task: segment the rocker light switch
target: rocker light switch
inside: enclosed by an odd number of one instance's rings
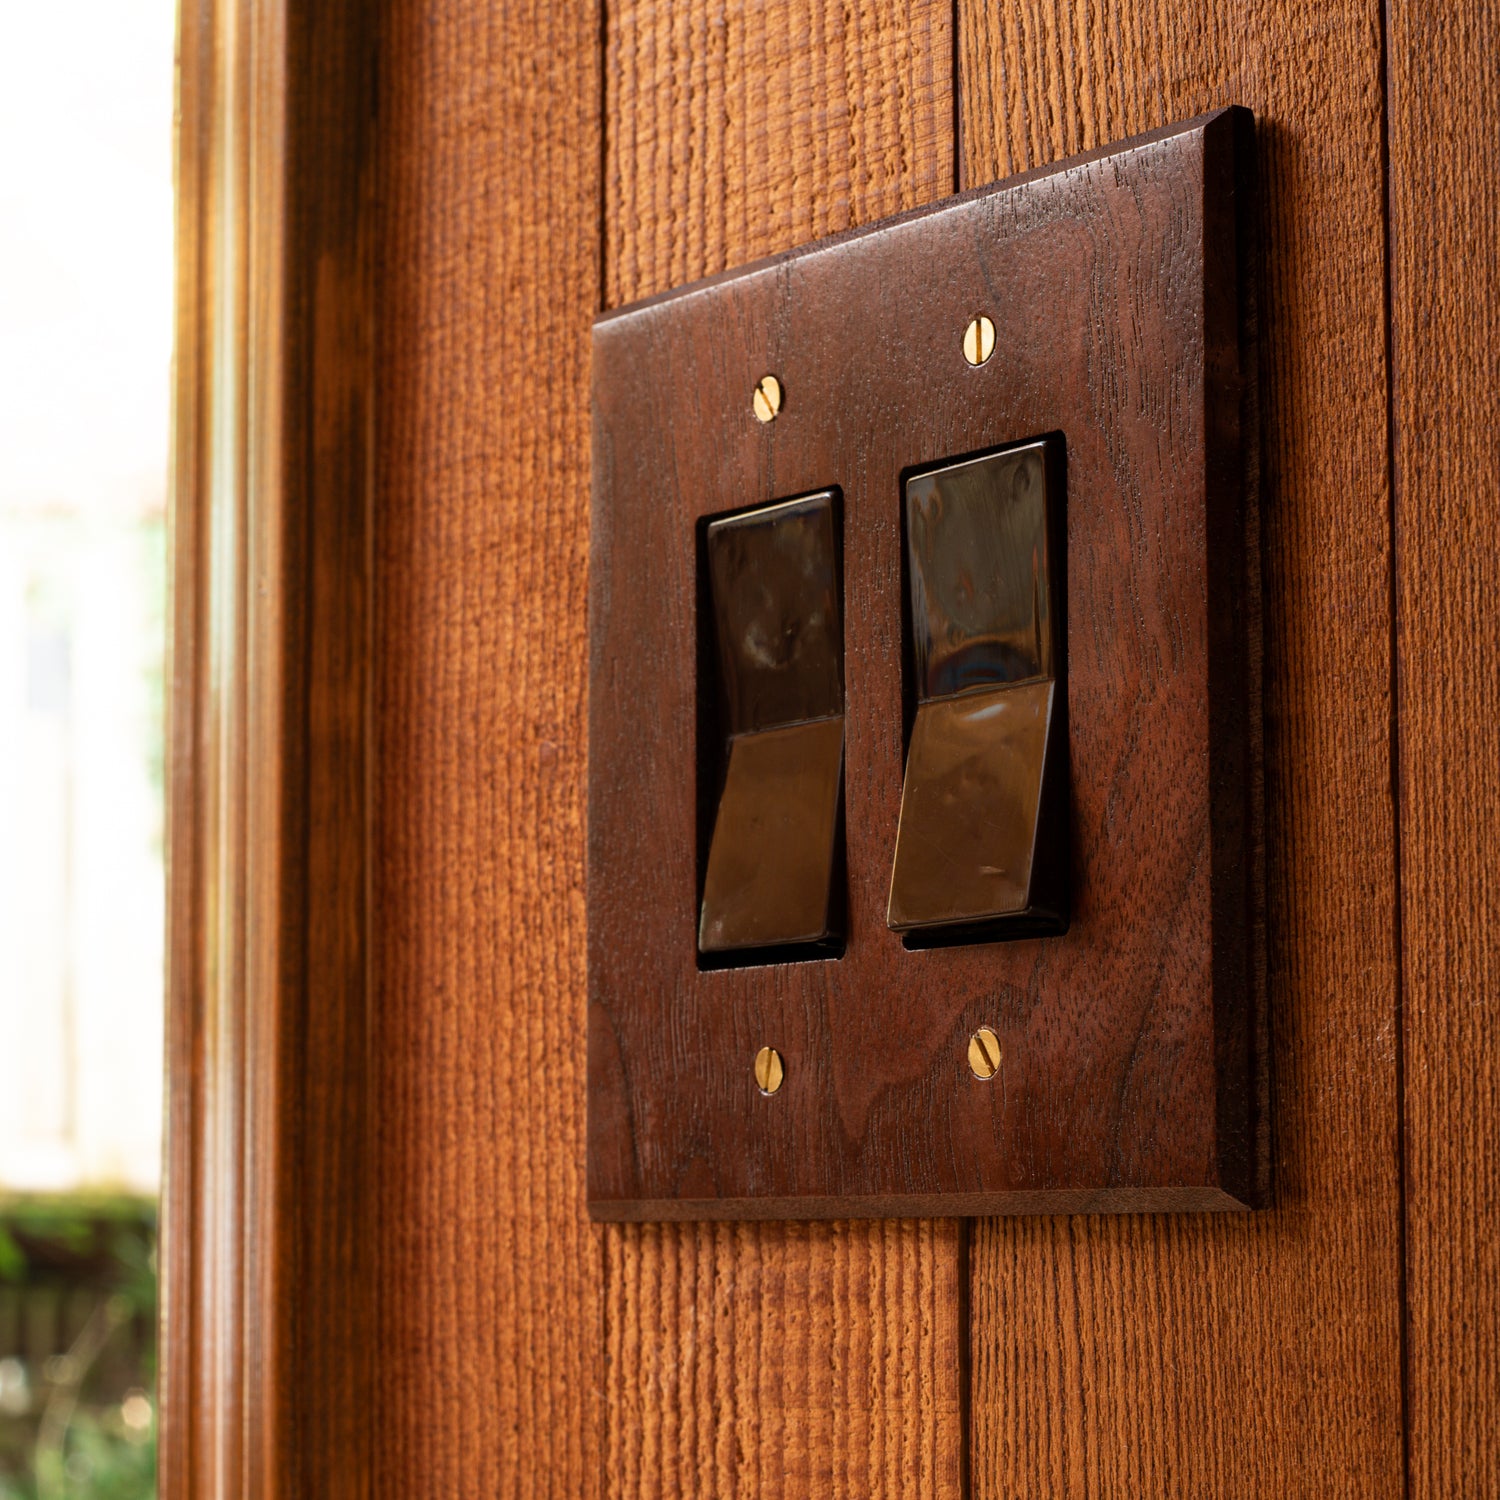
[[[698,949],[705,955],[750,949],[828,946],[837,940],[833,886],[839,830],[843,752],[842,640],[834,495],[826,492],[710,521],[706,527],[706,550],[724,736],[722,787],[715,813],[700,914]]]
[[[911,650],[918,700],[907,759],[888,914],[892,929],[939,938],[1019,937],[1061,932],[1067,925],[1066,709],[1061,621],[1061,443],[1048,439],[909,477],[904,488]]]

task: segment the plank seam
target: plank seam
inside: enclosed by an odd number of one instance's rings
[[[609,1396],[608,1370],[616,1320],[612,1319],[609,1286],[611,1277],[610,1248],[606,1233],[593,1226],[585,1226],[593,1244],[597,1278],[598,1357],[594,1373],[599,1384],[598,1399],[594,1407],[598,1441],[595,1445],[596,1495],[603,1497],[609,1494],[610,1456],[615,1435]],[[598,136],[597,147],[596,237],[597,255],[596,314],[608,308],[608,184],[609,156],[608,68],[609,0],[597,0],[596,52],[598,75],[596,104]],[[585,768],[587,764],[588,687],[585,676],[585,705],[583,713]],[[587,840],[588,812],[586,797],[584,802],[583,839]],[[586,1035],[588,1022],[588,1000],[585,994],[583,1019]],[[592,444],[592,395],[587,420]],[[592,391],[592,361],[590,357],[589,382]],[[587,922],[585,918],[584,939],[586,952]],[[593,463],[592,446],[589,457],[590,471]],[[586,1118],[583,1135],[587,1141]]]
[[[1404,981],[1404,898],[1402,872],[1402,819],[1400,729],[1399,571],[1397,565],[1398,482],[1394,302],[1395,249],[1391,152],[1392,114],[1390,54],[1390,0],[1383,0],[1379,12],[1381,106],[1379,118],[1384,242],[1383,292],[1386,374],[1386,431],[1389,621],[1389,758],[1393,879],[1394,1039],[1396,1108],[1399,1399],[1403,1496],[1409,1500],[1413,1491],[1411,1439],[1411,1311],[1408,1284],[1408,1162],[1406,1121]]]
[[[598,172],[597,207],[598,277],[596,311],[601,313],[608,308],[608,236],[607,232],[608,214],[609,127],[608,100],[608,39],[609,11],[608,0],[598,0],[597,56],[598,60]]]
[[[956,1309],[958,1374],[957,1379],[958,1421],[958,1493],[962,1500],[973,1500],[972,1399],[973,1336],[971,1322],[972,1289],[971,1272],[971,1244],[974,1220],[961,1218],[958,1222],[956,1261],[956,1285],[958,1304]]]
[[[962,117],[961,69],[962,38],[960,13],[962,0],[952,0],[950,28],[950,88],[952,99],[952,127],[953,149],[952,176],[954,193],[962,192],[964,185],[963,163],[964,159]]]

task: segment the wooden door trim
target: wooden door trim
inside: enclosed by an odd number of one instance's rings
[[[371,388],[369,215],[374,23],[353,0],[185,0],[179,15],[177,95],[177,311],[172,464],[168,845],[167,1153],[163,1193],[160,1489],[165,1498],[362,1493],[365,1480],[358,1233],[365,1077]]]

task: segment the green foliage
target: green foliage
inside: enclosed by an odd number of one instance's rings
[[[26,1304],[56,1308],[60,1299],[74,1314],[62,1346],[21,1349],[28,1397],[0,1412],[0,1500],[155,1500],[156,1443],[151,1393],[155,1375],[156,1259],[156,1206],[134,1198],[79,1198],[0,1201],[0,1295],[20,1304],[19,1326],[27,1326]]]
[[[0,1222],[0,1281],[19,1282],[24,1278],[27,1268],[26,1257],[15,1237],[4,1224]]]
[[[69,1425],[65,1448],[54,1468],[53,1483],[37,1491],[37,1500],[155,1500],[156,1448],[154,1434],[141,1442],[130,1437],[116,1409],[80,1410]]]

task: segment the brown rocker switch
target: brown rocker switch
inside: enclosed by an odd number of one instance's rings
[[[1067,927],[1067,749],[1061,549],[1062,476],[1061,439],[1050,438],[914,475],[905,482],[905,538],[910,619],[910,666],[917,699],[907,758],[888,913],[888,925],[915,942],[969,941],[1059,933]]]
[[[707,521],[704,538],[714,640],[709,656],[717,668],[717,688],[700,682],[720,711],[720,725],[709,737],[710,784],[719,784],[703,888],[698,943],[700,954],[715,955],[758,949],[833,948],[840,937],[835,881],[840,842],[844,729],[843,652],[835,494],[827,491]]]

